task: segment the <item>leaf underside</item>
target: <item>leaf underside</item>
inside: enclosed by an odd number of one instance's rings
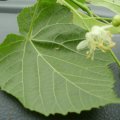
[[[77,26],[72,23],[72,15],[66,7],[56,4],[44,4],[40,2],[32,7],[26,8],[22,11],[18,17],[19,30],[22,35],[18,35],[12,34],[8,35],[5,40],[0,46],[0,85],[1,89],[11,94],[17,98],[25,107],[38,112],[42,113],[46,115],[57,113],[65,114],[69,112],[75,112],[79,113],[80,111],[89,109],[110,103],[111,103],[117,100],[116,96],[113,90],[114,82],[113,76],[107,65],[114,61],[109,53],[101,53],[100,51],[96,52],[96,56],[94,61],[86,59],[85,55],[85,51],[76,52],[76,46],[80,40],[83,40],[85,35],[86,31]]]

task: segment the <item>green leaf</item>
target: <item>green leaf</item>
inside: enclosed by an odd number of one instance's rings
[[[78,2],[85,3],[85,0],[77,0]]]
[[[111,103],[118,102],[118,99],[117,99],[113,89],[114,85],[114,81],[112,73],[108,66],[108,65],[114,61],[109,53],[102,53],[97,50],[95,60],[93,61],[86,59],[85,54],[86,51],[76,52],[76,46],[80,40],[83,40],[85,35],[86,31],[77,26],[72,23],[72,14],[68,9],[63,6],[56,4],[43,4],[39,3],[32,7],[26,8],[22,11],[18,17],[19,28],[21,35],[17,35],[13,34],[8,35],[5,40],[0,46],[0,85],[1,89],[11,94],[17,98],[25,107],[38,112],[42,113],[46,115],[58,113],[65,114],[69,112],[76,112],[78,113],[83,110],[86,110]]]
[[[57,0],[57,2],[64,5],[69,8],[70,8],[70,9],[73,14],[73,23],[77,25],[86,30],[89,30],[90,31],[92,27],[96,25],[99,26],[109,25],[111,23],[106,23],[102,22],[95,17],[91,17],[87,15],[80,11],[78,6],[75,5],[72,1],[68,0]],[[120,29],[118,26],[117,28],[115,27],[111,28],[110,30],[113,34],[120,33]],[[93,4],[94,1],[87,0],[89,1],[87,2],[92,2]],[[102,18],[101,19],[102,21]]]
[[[75,5],[72,1],[68,0],[57,0],[57,2],[62,4],[69,8],[70,8],[71,11],[73,15],[73,23],[77,25],[86,30],[90,30],[94,25],[98,25],[101,26],[105,25],[105,24],[97,20],[95,19],[97,18],[91,17],[89,16],[84,14],[84,13],[80,11],[78,6]]]
[[[40,2],[44,2],[45,4],[45,2],[50,3],[56,3],[57,0],[40,0]]]
[[[91,2],[89,3],[97,6],[102,6],[107,8],[111,10],[117,14],[120,14],[120,1],[118,0],[86,0],[87,2]],[[93,18],[91,18],[89,22],[93,24],[100,25],[101,27],[102,23],[104,25],[106,24],[99,22]],[[119,33],[120,33],[120,27],[116,27],[118,28],[114,27],[110,29],[112,33],[116,33],[114,34]],[[89,23],[88,24],[89,26]]]
[[[99,20],[97,20],[97,18],[92,16],[89,16],[81,12],[80,11],[78,8],[73,6],[73,8],[71,5],[71,8],[69,7],[72,11],[73,15],[73,23],[83,28],[84,29],[89,30],[90,31],[92,27],[96,25],[99,26],[103,26],[111,24],[112,23],[109,23],[105,20],[103,21],[106,21],[108,23],[105,23]],[[110,29],[111,33],[115,34],[118,33],[116,34],[120,33],[120,27],[115,28],[117,27],[113,27]],[[101,4],[105,5],[101,2],[100,0]],[[101,20],[103,20],[102,18],[101,16]],[[93,3],[95,2],[94,0]],[[99,16],[97,16],[98,17],[99,19]],[[98,5],[100,5],[99,3]],[[66,5],[67,7],[67,4]]]
[[[92,4],[99,6],[102,6],[107,8],[118,14],[120,14],[120,1],[116,0],[86,0]]]
[[[97,20],[93,17],[88,16],[82,13],[76,11],[72,11],[73,13],[73,20],[74,24],[78,25],[78,26],[82,27],[82,28],[90,31],[92,27],[96,25],[99,26],[103,26],[106,24]]]

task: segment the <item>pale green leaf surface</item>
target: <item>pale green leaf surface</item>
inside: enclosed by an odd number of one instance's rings
[[[43,5],[40,3],[36,9],[35,6],[31,8],[25,8],[18,17],[18,21],[21,34],[21,36],[12,34],[8,35],[4,42],[0,46],[0,83],[1,89],[11,94],[17,98],[25,107],[38,112],[42,113],[46,115],[57,113],[65,114],[69,112],[76,112],[78,113],[83,110],[87,110],[96,107],[116,102],[118,100],[113,90],[114,82],[113,76],[111,71],[107,65],[113,62],[111,55],[107,53],[96,52],[96,56],[94,61],[86,59],[85,55],[85,51],[77,52],[76,47],[79,41],[84,39],[85,31],[79,27],[72,24],[72,15],[67,8],[59,5]]]
[[[90,31],[93,26],[101,26],[108,25],[111,23],[105,23],[101,21],[96,19],[96,17],[92,17],[87,15],[80,11],[80,8],[73,3],[72,1],[68,0],[57,0],[58,3],[62,4],[71,9],[71,11],[73,14],[73,23],[81,27],[86,30],[89,30]],[[117,27],[112,27],[110,30],[113,34],[120,33],[120,27],[115,28]],[[92,3],[92,4],[96,2],[95,1],[89,0],[88,1]]]
[[[94,25],[98,25],[101,26],[106,25],[104,23],[97,20],[96,19],[95,17],[91,17],[81,12],[79,7],[75,5],[72,1],[68,0],[57,0],[58,3],[61,3],[71,9],[71,11],[73,14],[73,23],[81,27],[86,30],[90,30]]]
[[[82,27],[82,28],[90,31],[92,27],[96,25],[99,26],[103,26],[106,24],[97,20],[93,17],[90,17],[84,14],[81,14],[77,13],[77,11],[75,12],[74,10],[73,12],[73,20],[74,24],[78,25],[78,26]]]

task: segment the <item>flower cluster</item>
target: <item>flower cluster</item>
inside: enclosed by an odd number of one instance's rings
[[[90,32],[87,32],[85,38],[86,36],[86,39],[78,44],[77,46],[77,50],[81,50],[85,48],[86,48],[90,49],[86,52],[88,58],[94,59],[94,53],[96,49],[98,49],[102,51],[103,52],[105,52],[111,50],[111,48],[115,46],[115,44],[112,40],[112,33],[111,35],[110,31],[106,30],[111,27],[112,27],[112,25],[108,25],[106,26],[101,27],[97,26],[93,26]]]

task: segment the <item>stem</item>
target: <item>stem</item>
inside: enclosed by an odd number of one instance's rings
[[[112,50],[110,51],[115,61],[118,65],[120,68],[120,62]]]
[[[108,29],[113,27],[113,25],[112,24],[108,25],[102,26],[103,29]]]
[[[101,17],[93,13],[93,15],[96,17],[93,17],[103,22],[108,24],[110,22],[107,22],[112,20],[109,18]]]
[[[84,11],[88,13],[89,16],[94,17],[95,15],[96,19],[98,19],[106,23],[109,23],[106,21],[111,21],[113,19],[109,18],[104,18],[106,17],[102,18],[96,15],[90,10],[89,9],[88,7],[80,2],[79,2],[76,0],[72,0],[72,2],[76,4],[78,6]]]
[[[88,7],[81,3],[76,0],[72,0],[75,4],[79,6],[82,10],[87,12],[89,16],[90,15],[92,18],[93,16],[93,15],[91,11],[90,11]]]
[[[97,18],[99,19],[103,19],[107,21],[112,21],[112,18],[100,17]]]

